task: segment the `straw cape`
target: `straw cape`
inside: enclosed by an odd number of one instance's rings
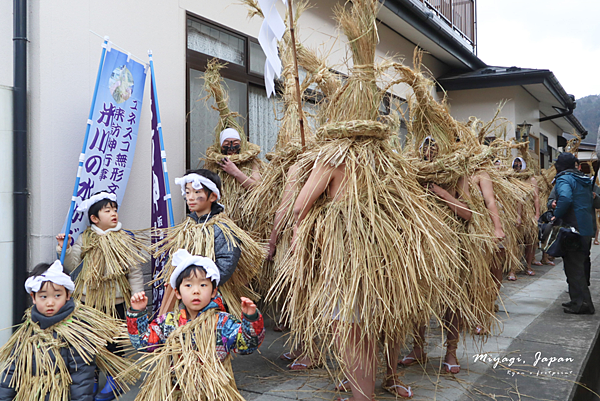
[[[349,5],[336,7],[335,15],[348,39],[354,62],[347,81],[329,97],[325,121],[316,134],[316,143],[298,158],[295,179],[304,184],[314,171],[324,171],[323,178],[342,170],[344,178],[338,192],[334,194],[326,190],[315,202],[297,228],[294,252],[288,252],[277,270],[277,277],[268,296],[283,303],[283,320],[291,330],[292,347],[312,343],[315,338],[321,339],[321,352],[330,353],[345,367],[335,342],[348,343],[353,324],[359,324],[365,343],[381,340],[386,344],[402,343],[416,326],[428,324],[432,313],[439,318],[442,305],[466,302],[448,290],[457,286],[448,283],[460,279],[454,275],[460,265],[454,244],[459,239],[429,207],[435,207],[432,201],[428,204],[424,189],[416,180],[416,170],[401,156],[393,152],[389,139],[393,135],[389,123],[378,111],[384,93],[377,87],[374,60],[377,38],[376,15],[380,3],[375,0],[358,0]],[[318,355],[313,347],[307,347],[306,354],[318,361]],[[476,321],[472,313],[464,317],[470,322]]]
[[[231,219],[245,230],[251,220],[244,219],[243,203],[248,191],[232,176],[221,169],[218,164],[225,157],[235,164],[241,172],[250,177],[255,170],[262,171],[264,164],[258,157],[261,150],[259,146],[248,142],[242,126],[238,123],[239,114],[230,110],[228,104],[228,95],[223,87],[224,83],[219,71],[226,65],[219,63],[218,59],[212,59],[208,63],[203,77],[205,90],[208,94],[205,100],[211,97],[216,101],[216,108],[219,112],[219,121],[215,129],[215,143],[207,149],[204,159],[204,168],[208,169],[217,173],[222,180],[222,202]],[[240,134],[241,144],[240,153],[226,156],[221,153],[221,146],[218,134],[226,128],[233,128]]]
[[[0,351],[0,374],[3,378],[12,365],[15,369],[10,385],[17,393],[15,400],[20,401],[29,400],[65,401],[70,399],[71,376],[63,358],[57,357],[64,348],[74,350],[82,360],[89,364],[94,361],[99,369],[109,375],[116,377],[118,386],[127,391],[130,384],[134,384],[139,377],[139,372],[131,360],[117,356],[106,349],[107,344],[115,342],[127,350],[131,350],[131,344],[124,336],[125,328],[123,323],[106,315],[98,310],[75,301],[75,309],[69,317],[45,329],[41,329],[39,325],[31,320],[31,308],[25,312],[23,322]]]
[[[137,363],[146,374],[146,378],[135,401],[244,401],[236,386],[231,365],[231,354],[221,363],[216,350],[215,329],[218,318],[218,311],[214,309],[200,314],[196,319],[178,327],[165,339],[165,343],[152,353],[144,354]],[[178,320],[174,318],[174,324],[178,324]]]
[[[264,249],[243,230],[227,217],[226,213],[219,213],[209,219],[206,223],[198,224],[189,216],[181,223],[173,227],[159,230],[154,234],[162,240],[152,245],[150,249],[155,258],[161,258],[165,254],[169,255],[162,273],[157,279],[167,283],[174,269],[172,262],[172,255],[179,249],[184,249],[194,255],[202,255],[215,261],[215,253],[214,244],[215,236],[214,231],[216,226],[220,229],[231,247],[240,247],[241,255],[235,271],[229,280],[223,285],[218,288],[225,302],[234,316],[241,318],[240,297],[246,297],[256,300],[259,296],[250,288],[250,283],[258,274],[264,255]]]
[[[134,269],[141,269],[140,265],[148,261],[147,248],[140,237],[143,233],[136,232],[136,237],[122,230],[108,232],[104,235],[98,235],[89,226],[81,235],[83,236],[81,257],[83,261],[83,266],[75,281],[74,298],[79,299],[85,296],[85,302],[87,306],[95,308],[114,317],[118,317],[114,304],[119,290],[127,306],[130,307],[131,290],[127,275]]]

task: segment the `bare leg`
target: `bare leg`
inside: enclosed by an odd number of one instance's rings
[[[526,256],[527,270],[527,274],[532,276],[536,274],[535,273],[532,268],[532,263],[534,258],[535,252],[534,245],[532,244],[526,246]]]
[[[456,354],[459,340],[459,335],[460,319],[457,314],[447,309],[444,319],[447,333],[446,346],[447,346],[445,359],[443,360],[449,365],[459,365]],[[460,366],[455,366],[449,367],[444,364],[444,370],[450,372],[448,373],[456,374],[460,372]]]
[[[344,373],[349,381],[354,401],[370,401],[374,400],[375,379],[376,371],[376,342],[374,339],[369,342],[361,338],[361,331],[359,326],[354,324],[347,338],[343,338],[338,331],[337,340],[339,351],[345,365],[345,369]]]
[[[416,363],[422,363],[426,357],[426,354],[424,350],[425,340],[425,326],[421,326],[418,331],[415,335],[413,346],[413,350],[404,358],[397,364],[407,367]]]
[[[409,388],[402,383],[397,376],[397,369],[398,363],[397,363],[400,350],[400,343],[397,343],[385,350],[386,363],[387,365],[386,375],[382,387],[392,394],[405,398],[412,397],[412,392],[409,391]]]

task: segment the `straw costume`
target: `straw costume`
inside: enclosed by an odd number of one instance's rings
[[[286,255],[269,296],[283,303],[283,319],[291,331],[292,347],[310,343],[314,338],[321,338],[321,352],[330,353],[344,366],[344,359],[335,345],[334,324],[340,343],[345,343],[355,323],[361,327],[363,344],[380,339],[385,345],[402,343],[415,326],[427,323],[432,314],[440,311],[441,298],[449,298],[447,281],[453,280],[450,267],[457,259],[455,251],[448,244],[454,235],[421,201],[424,191],[416,180],[414,169],[391,149],[389,142],[392,133],[388,123],[377,121],[380,117],[378,110],[383,94],[376,85],[374,56],[377,39],[376,16],[379,4],[376,0],[352,1],[352,8],[336,7],[336,16],[349,41],[354,63],[349,79],[331,97],[327,112],[328,123],[320,127],[316,135],[317,143],[298,159],[298,176],[302,182],[317,168],[344,171],[343,183],[335,197],[326,190],[315,202],[298,226],[294,251]],[[320,357],[310,347],[305,350],[309,358],[316,360]]]
[[[22,323],[8,341],[0,350],[0,400],[63,401],[85,399],[92,396],[92,389],[94,382],[94,373],[96,366],[108,375],[115,376],[122,374],[116,384],[122,389],[128,390],[128,385],[135,383],[140,374],[129,359],[119,357],[108,351],[106,347],[112,342],[125,347],[129,341],[123,341],[123,323],[97,310],[71,299],[53,316],[44,316],[33,306],[25,312]],[[63,286],[71,293],[75,286],[67,274],[62,273],[62,265],[57,260],[43,276],[31,277],[26,283],[27,292],[38,292],[42,284],[48,281]],[[32,281],[38,281],[37,288],[32,288]],[[64,279],[56,279],[61,274]]]
[[[474,186],[469,178],[476,172],[491,166],[492,150],[481,147],[477,138],[466,125],[458,122],[451,116],[445,102],[438,103],[432,95],[433,82],[424,76],[420,69],[422,53],[415,53],[415,70],[402,65],[392,65],[400,77],[397,82],[405,83],[411,87],[413,94],[408,100],[410,115],[406,125],[413,145],[405,147],[405,153],[417,170],[417,179],[424,185],[434,183],[451,192],[457,191],[458,199],[465,203],[472,214],[469,222],[465,222],[452,212],[446,202],[435,196],[437,202],[444,210],[444,221],[458,235],[459,241],[456,249],[460,249],[459,259],[465,266],[457,271],[459,287],[452,290],[453,294],[463,294],[469,302],[457,303],[455,310],[461,316],[474,315],[478,325],[489,328],[495,321],[494,313],[495,291],[491,291],[495,286],[488,262],[494,254],[497,248],[494,239],[494,227],[479,188]],[[425,157],[424,150],[435,145],[436,152],[434,156]],[[461,180],[469,180],[468,193],[463,192],[459,184]],[[463,324],[463,328],[468,329],[477,325]]]
[[[222,299],[218,294],[195,318],[187,315],[187,310],[183,304],[177,312],[170,312],[150,322],[146,311],[129,310],[127,314],[130,339],[136,349],[152,353],[142,357],[139,364],[147,374],[136,400],[151,401],[179,400],[184,401],[235,401],[244,400],[236,386],[231,365],[231,353],[250,354],[257,349],[264,339],[264,325],[262,317],[258,310],[251,316],[243,315],[242,322],[225,312]],[[200,266],[206,271],[206,278],[219,283],[219,270],[209,258],[194,256],[183,250],[179,250],[175,255],[177,267],[171,276],[171,285],[175,288],[177,278],[189,264]]]
[[[244,210],[247,215],[254,217],[248,231],[259,234],[260,239],[268,239],[274,229],[278,231],[277,246],[278,250],[273,260],[264,262],[257,284],[257,288],[261,295],[266,295],[275,276],[274,268],[280,265],[291,242],[292,236],[294,202],[303,184],[295,174],[298,168],[298,159],[304,150],[301,145],[298,104],[296,95],[293,56],[293,47],[288,30],[280,44],[282,62],[284,67],[282,75],[284,79],[282,95],[284,112],[274,151],[267,154],[268,163],[263,171],[261,182],[246,196]],[[332,88],[338,81],[313,51],[307,49],[297,42],[298,61],[307,71],[307,76],[299,87],[302,94],[315,81],[319,83],[319,87]],[[315,137],[305,119],[304,131],[309,148]],[[245,2],[250,9],[249,15],[263,15],[255,1]],[[296,22],[307,5],[305,2],[297,2],[294,17]],[[278,227],[274,227],[274,221],[278,212],[281,216]],[[286,183],[289,193],[285,193]]]
[[[264,249],[230,219],[221,204],[213,202],[210,214],[199,216],[194,213],[189,214],[183,222],[173,227],[159,230],[156,235],[164,236],[162,240],[154,244],[150,248],[156,258],[163,257],[163,253],[169,255],[162,274],[156,279],[166,281],[174,270],[172,262],[173,257],[172,253],[179,249],[184,249],[193,254],[206,256],[215,262],[221,270],[227,270],[230,276],[219,289],[226,304],[234,316],[241,317],[241,310],[238,304],[240,297],[246,297],[256,300],[259,296],[250,288],[250,283],[258,275],[261,264],[264,258]],[[182,195],[185,196],[185,186],[188,178],[192,179],[197,174],[191,174],[175,180],[182,188]],[[197,183],[198,187],[209,185],[207,178],[204,184]],[[216,186],[212,189],[221,197]]]
[[[228,96],[223,87],[224,83],[219,71],[225,66],[216,59],[212,59],[208,63],[203,77],[205,90],[208,94],[205,100],[211,97],[215,100],[216,108],[219,112],[219,122],[215,130],[215,143],[207,149],[203,167],[217,173],[221,179],[223,197],[222,201],[231,219],[245,231],[253,218],[244,215],[243,202],[249,191],[242,186],[233,176],[221,170],[219,164],[225,156],[237,166],[240,171],[250,177],[256,169],[260,173],[265,166],[258,156],[261,150],[259,146],[248,142],[243,129],[237,119],[242,117],[239,114],[230,110],[228,104]],[[221,133],[228,128],[236,130],[239,135],[241,146],[239,154],[225,155],[221,154]]]
[[[65,257],[65,268],[71,272],[82,263],[82,268],[75,280],[75,290],[73,295],[76,299],[80,299],[88,306],[99,310],[113,317],[119,317],[115,306],[124,302],[128,307],[132,293],[143,291],[143,273],[140,265],[148,261],[147,250],[142,233],[136,232],[135,237],[132,232],[123,230],[120,221],[115,228],[104,231],[93,224],[89,227],[78,237],[73,246],[68,248]],[[115,194],[100,193],[83,202],[78,206],[78,210],[84,213],[95,203],[103,199],[117,200]],[[61,250],[58,246],[57,252]]]

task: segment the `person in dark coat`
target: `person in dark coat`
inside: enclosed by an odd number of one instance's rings
[[[588,278],[586,272],[586,261],[589,260],[592,240],[595,233],[594,222],[593,195],[593,181],[576,168],[577,159],[572,153],[565,153],[560,154],[555,164],[557,172],[555,188],[557,199],[554,215],[556,219],[562,219],[562,224],[572,226],[579,232],[579,236],[574,243],[568,245],[563,260],[565,272],[569,286],[570,303],[566,304],[564,312],[576,314],[593,314],[595,311],[588,286]]]

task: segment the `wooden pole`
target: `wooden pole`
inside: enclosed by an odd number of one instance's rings
[[[304,120],[304,117],[302,107],[302,99],[300,90],[298,66],[295,34],[294,23],[292,0],[288,0],[289,14],[289,26],[291,39],[293,46],[294,74],[296,90],[297,101],[298,107],[299,123],[301,139],[301,144],[304,149],[305,147]]]

